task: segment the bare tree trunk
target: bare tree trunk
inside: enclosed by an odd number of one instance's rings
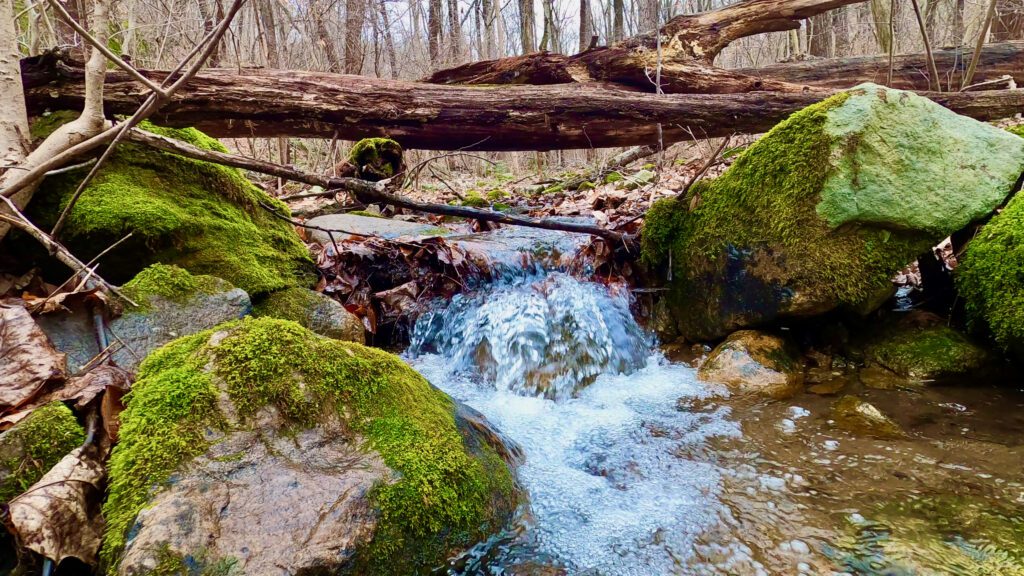
[[[833,55],[832,48],[832,37],[835,32],[836,26],[834,19],[834,13],[830,12],[826,12],[812,17],[808,21],[808,55],[818,57],[829,57]]]
[[[272,0],[262,0],[255,5],[259,14],[260,22],[263,29],[263,37],[266,54],[266,61],[269,67],[277,69],[281,67],[280,54],[278,43],[276,22]]]
[[[390,75],[392,79],[398,79],[398,67],[395,47],[385,0],[378,0],[378,8],[383,30],[384,39],[390,68]]]
[[[310,9],[314,22],[318,43],[323,50],[328,63],[328,70],[337,73],[343,72],[343,66],[335,48],[334,40],[327,28],[324,17],[325,13],[328,8],[324,6],[322,0],[312,0],[310,4]]]
[[[641,33],[659,29],[659,14],[660,0],[638,0],[637,4],[639,20],[639,29]]]
[[[218,16],[218,11],[217,0],[197,0],[198,5],[203,22],[204,35],[208,35],[214,30]],[[211,52],[207,62],[212,67],[220,67],[220,41]]]
[[[458,0],[448,0],[448,10],[450,61],[454,64],[461,63],[463,58],[463,42],[460,17],[458,4]]]
[[[612,0],[613,17],[612,42],[619,42],[625,38],[624,23],[624,15],[625,9],[624,4],[624,0]]]
[[[0,0],[0,101],[5,102],[0,108],[0,162],[5,166],[12,166],[22,161],[29,152],[29,125],[22,83],[19,60],[20,54],[18,43],[14,0]]]
[[[428,47],[430,60],[432,69],[437,69],[440,64],[440,52],[442,28],[442,0],[428,0],[429,4],[428,9],[428,21],[427,25],[428,35]]]
[[[537,50],[537,46],[535,38],[535,27],[534,0],[518,0],[520,30],[521,48],[523,54],[528,54]]]
[[[835,10],[832,23],[834,27],[833,33],[835,42],[834,52],[833,57],[843,57],[848,55],[852,48],[851,33],[850,12],[845,5]]]
[[[345,33],[345,48],[344,71],[349,74],[361,74],[364,56],[364,48],[362,35],[365,18],[367,0],[346,0]]]
[[[593,26],[591,12],[590,0],[580,0],[579,21],[580,21],[579,32],[579,46],[578,51],[583,52],[588,49],[593,35]]]
[[[889,28],[891,14],[890,7],[890,0],[870,0],[871,13],[872,17],[873,31],[881,52],[886,53],[890,52],[890,44],[893,40]]]
[[[483,33],[483,45],[482,58],[495,59],[498,55],[495,32],[495,21],[497,17],[495,10],[495,6],[499,0],[481,0],[481,4],[483,23],[482,29]]]
[[[555,52],[561,52],[560,41],[555,16],[554,0],[542,0],[544,22],[543,23],[543,34],[539,49],[542,50],[549,50]]]

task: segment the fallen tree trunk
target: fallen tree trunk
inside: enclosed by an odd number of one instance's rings
[[[195,127],[215,137],[312,137],[357,140],[364,137],[389,136],[408,148],[444,150],[544,150],[644,145],[658,145],[660,129],[664,145],[693,138],[764,132],[791,113],[821,99],[826,94],[768,92],[715,95],[653,95],[581,85],[478,87],[446,86],[325,73],[261,70],[244,71],[210,70],[199,74],[151,118],[155,123],[173,127]],[[37,85],[27,85],[27,101],[31,113],[82,107],[84,86],[80,67],[51,65],[50,74],[31,74]],[[1001,90],[964,93],[922,93],[956,112],[984,120],[1008,117],[1024,110],[1024,91]],[[105,108],[108,114],[132,114],[146,97],[146,89],[125,73],[111,70],[106,79]],[[166,72],[143,71],[149,77],[162,81]]]
[[[834,89],[842,89],[861,82],[872,82],[884,84],[888,73],[888,56],[863,56],[838,59],[817,59],[769,65],[764,67],[735,69],[731,71],[744,76],[757,75],[767,79]],[[1024,41],[988,44],[983,48],[973,82],[978,83],[994,80],[1004,76],[1011,76],[1019,86],[1024,86]],[[909,90],[929,90],[926,55],[924,53],[894,56],[892,87]],[[966,51],[956,48],[943,48],[933,52],[942,87],[958,90],[962,80],[963,64],[972,58],[973,50]]]

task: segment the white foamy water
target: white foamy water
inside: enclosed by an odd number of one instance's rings
[[[558,275],[537,287],[537,281],[517,281],[450,305],[416,328],[410,362],[435,385],[484,414],[499,429],[523,448],[526,460],[519,470],[520,479],[528,492],[533,520],[526,530],[541,552],[556,557],[572,574],[649,575],[678,573],[692,554],[695,537],[719,519],[719,470],[702,456],[706,440],[715,435],[739,435],[738,425],[727,420],[725,407],[692,413],[678,407],[678,401],[725,394],[725,390],[697,381],[692,367],[669,363],[652,351],[649,339],[630,316],[625,298],[611,296],[601,287]],[[558,394],[521,385],[538,366],[542,372],[556,374]]]

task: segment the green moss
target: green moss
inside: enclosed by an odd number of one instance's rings
[[[945,326],[934,326],[923,328],[904,328],[898,327],[887,331],[867,347],[866,352],[868,358],[905,377],[928,379],[951,375],[963,374],[980,368],[988,358],[985,351],[954,330]]]
[[[84,431],[69,408],[60,402],[53,402],[37,409],[11,429],[0,436],[0,503],[4,503],[28,489],[65,456],[84,442]]]
[[[456,426],[452,401],[392,354],[360,345],[321,338],[290,321],[251,318],[219,327],[229,333],[217,346],[206,345],[212,331],[181,339],[157,351],[143,363],[124,417],[120,442],[111,459],[112,486],[107,505],[108,535],[104,545],[104,560],[115,562],[132,521],[150,495],[147,488],[164,482],[177,466],[207,449],[211,440],[195,433],[203,429],[223,427],[224,420],[214,407],[216,392],[208,368],[225,387],[242,424],[265,406],[272,405],[297,429],[309,428],[324,418],[341,417],[347,425],[366,439],[366,448],[377,451],[387,465],[402,475],[397,482],[376,486],[370,497],[380,513],[375,538],[357,557],[364,574],[410,573],[440,563],[451,550],[467,546],[500,527],[499,509],[510,509],[514,494],[510,471],[489,446],[481,457],[470,455]],[[177,386],[192,392],[176,392],[176,399],[167,398]],[[496,507],[494,495],[506,503]]]
[[[790,289],[822,299],[855,305],[888,281],[891,274],[929,246],[929,241],[908,233],[865,228],[835,231],[818,215],[815,208],[827,176],[832,142],[824,127],[828,112],[844,103],[848,95],[839,94],[792,115],[747,149],[721,177],[697,182],[682,201],[673,198],[657,201],[646,214],[642,237],[642,258],[648,265],[666,266],[672,251],[673,277],[677,279],[669,296],[672,309],[689,308],[696,324],[713,320],[696,316],[711,313],[687,302],[698,289],[712,299],[721,287],[713,277],[724,267],[729,254],[745,256],[764,282],[784,284]],[[784,270],[779,266],[778,255],[785,252]],[[692,202],[698,206],[690,212]]]
[[[580,191],[586,191],[595,189],[595,184],[589,181],[585,181],[576,188]]]
[[[402,169],[402,148],[396,141],[386,138],[366,138],[355,143],[349,152],[349,162],[356,167],[356,174],[361,178],[373,181],[377,181],[392,177]]]
[[[990,331],[999,345],[1019,358],[1024,358],[1024,195],[1018,193],[1007,205],[1004,210],[983,227],[967,246],[955,274],[956,286],[964,301],[970,328],[981,331]]]
[[[620,182],[624,179],[623,175],[619,172],[615,171],[612,171],[605,176],[604,181],[605,184],[610,184]]]
[[[211,293],[228,284],[224,281],[214,277],[205,275],[195,276],[183,269],[173,265],[153,264],[143,270],[122,287],[124,294],[144,308],[149,297],[156,296],[179,303],[184,301],[198,292]]]
[[[490,201],[495,202],[509,197],[510,195],[502,189],[495,188],[487,191],[486,198]]]
[[[66,110],[62,110],[46,114],[36,118],[30,125],[30,135],[33,141],[41,140],[47,137],[62,125],[79,118],[79,113]]]
[[[1007,128],[1008,131],[1020,137],[1024,138],[1024,124],[1017,125]]]
[[[322,304],[321,297],[314,291],[303,288],[289,288],[284,290],[274,292],[268,295],[255,305],[253,311],[254,315],[258,317],[263,316],[296,322],[308,328],[309,318],[315,309]]]
[[[120,145],[84,192],[69,215],[62,237],[77,256],[87,260],[131,231],[132,238],[104,257],[105,278],[117,282],[127,281],[144,266],[156,262],[173,263],[195,274],[208,274],[223,278],[254,295],[293,285],[312,284],[312,264],[307,251],[291,225],[270,215],[260,204],[268,205],[287,215],[287,207],[255,187],[238,170],[181,157],[128,143]],[[44,228],[52,226],[84,175],[77,171],[47,178],[28,209],[31,217]],[[170,130],[143,123],[142,129],[188,142],[201,148],[224,151],[222,144],[193,129]]]
[[[460,205],[477,208],[486,208],[490,206],[490,202],[486,199],[477,191],[469,191],[464,195],[464,199],[460,200]]]
[[[380,213],[363,210],[359,210],[350,212],[346,214],[361,216],[379,218],[384,218]]]

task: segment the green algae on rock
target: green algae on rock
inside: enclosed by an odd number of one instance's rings
[[[60,402],[54,402],[38,408],[9,430],[0,435],[0,503],[4,503],[28,489],[65,456],[84,442],[85,433],[70,409]]]
[[[270,293],[254,307],[254,315],[258,317],[268,317],[294,321],[320,335],[337,339],[363,343],[365,339],[364,327],[359,318],[346,310],[342,304],[326,295],[305,288],[296,287]]]
[[[439,565],[450,553],[465,549],[500,528],[512,512],[517,497],[509,467],[492,445],[470,446],[473,433],[457,427],[454,402],[393,355],[361,345],[322,338],[290,321],[250,318],[177,340],[151,354],[142,365],[122,417],[121,440],[110,460],[110,495],[103,509],[108,525],[101,558],[114,573],[124,557],[131,556],[136,567],[151,561],[160,550],[159,543],[186,537],[163,525],[153,534],[140,514],[151,515],[166,502],[159,499],[190,482],[213,486],[195,477],[207,465],[233,466],[232,453],[216,452],[241,441],[244,446],[240,465],[259,465],[245,460],[252,449],[262,447],[268,458],[283,458],[290,442],[302,445],[315,435],[313,446],[360,452],[372,469],[378,459],[385,474],[370,487],[351,495],[368,511],[349,521],[365,528],[365,537],[337,536],[352,546],[325,551],[310,568],[366,574],[410,573]],[[324,462],[317,470],[324,482],[352,472],[343,462]],[[211,564],[232,555],[216,547],[219,541],[202,551]],[[265,560],[255,553],[238,559],[241,570]],[[288,518],[289,510],[273,509],[274,518]],[[156,545],[142,552],[134,547],[144,541]],[[199,551],[173,549],[169,552],[186,556]],[[324,506],[332,507],[336,494]],[[313,509],[318,500],[305,503]]]
[[[88,260],[130,232],[134,236],[104,257],[104,277],[114,282],[124,282],[148,264],[159,262],[175,264],[195,274],[216,275],[255,295],[294,285],[310,285],[313,280],[313,268],[308,252],[291,225],[272,216],[260,204],[268,205],[286,215],[288,207],[262,192],[236,169],[190,159],[125,142],[119,146],[80,197],[68,217],[61,238],[78,257]],[[28,209],[30,217],[44,228],[52,226],[84,176],[80,170],[46,178]],[[226,151],[219,142],[193,129],[163,129],[148,123],[140,124],[141,129],[188,142],[203,149]]]
[[[688,198],[657,201],[646,214],[642,237],[643,260],[657,267],[673,266],[666,298],[678,332],[691,340],[712,340],[740,328],[787,317],[814,316],[844,304],[856,308],[888,286],[890,276],[937,241],[1000,204],[1013,187],[1012,170],[1024,168],[1024,143],[1005,132],[961,117],[919,97],[868,84],[829,98],[792,115],[743,152],[721,177],[692,186]],[[892,132],[903,142],[914,132],[921,141],[939,135],[965,122],[979,124],[962,135],[974,134],[973,156],[956,155],[957,169],[962,173],[948,189],[921,187],[918,174],[906,168],[932,149],[920,143],[895,155],[870,151]],[[851,120],[855,114],[884,118],[899,114],[909,106],[901,123]],[[986,182],[986,193],[978,194],[963,184],[972,177]],[[930,197],[936,194],[952,196],[932,204],[921,198],[912,201],[900,195],[904,193]],[[930,214],[904,218],[906,207],[927,205]],[[994,141],[1006,145],[1000,154],[988,153]],[[892,171],[893,179],[866,176]],[[929,113],[916,123],[920,108]]]
[[[778,336],[753,330],[741,330],[732,334],[711,352],[698,370],[698,377],[703,380],[717,382],[727,385],[730,389],[746,393],[754,393],[777,399],[787,398],[799,393],[803,384],[803,368],[797,360],[790,344]]]
[[[865,357],[904,377],[919,380],[930,380],[965,374],[981,369],[990,358],[986,351],[955,330],[943,325],[926,327],[897,326],[884,331],[879,337],[872,339],[865,349]]]
[[[968,244],[955,271],[955,281],[958,292],[964,302],[970,328],[982,333],[989,332],[1000,346],[1019,360],[1024,360],[1024,197],[1019,192],[1001,212],[984,225]]]

